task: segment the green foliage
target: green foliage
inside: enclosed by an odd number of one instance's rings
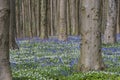
[[[13,80],[120,80],[120,68],[119,64],[120,58],[117,53],[118,52],[120,52],[119,49],[116,53],[116,49],[114,48],[118,45],[111,45],[111,47],[107,46],[105,47],[104,45],[103,53],[103,57],[104,61],[107,66],[107,67],[104,72],[99,72],[95,71],[84,73],[79,72],[78,74],[76,71],[76,65],[77,65],[80,52],[79,47],[78,48],[79,44],[75,39],[75,41],[67,42],[57,42],[53,41],[37,42],[33,40],[33,42],[28,40],[23,40],[25,41],[19,41],[19,44],[20,50],[10,50],[10,59],[12,71],[13,77],[14,77]],[[110,54],[111,52],[112,54],[112,55]]]
[[[67,77],[64,77],[60,80],[120,80],[120,75],[113,74],[104,72],[88,72],[86,73],[77,73]]]

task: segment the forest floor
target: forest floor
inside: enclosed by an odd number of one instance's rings
[[[102,45],[102,52],[104,63],[106,64],[107,68],[103,71],[98,71],[100,72],[95,71],[84,73],[77,73],[76,70],[76,65],[77,65],[80,54],[80,37],[78,36],[70,36],[68,37],[68,41],[64,42],[60,41],[56,38],[52,38],[52,37],[47,40],[42,40],[37,37],[36,37],[32,39],[27,38],[21,39],[17,39],[17,44],[19,45],[20,49],[18,50],[10,50],[10,59],[13,77],[13,80],[120,80],[120,35],[117,35],[117,37],[118,43],[110,45]]]

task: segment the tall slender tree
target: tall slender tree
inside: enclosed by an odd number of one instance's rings
[[[11,0],[0,0],[0,80],[12,80],[12,77],[10,68],[9,55],[9,29],[10,15],[10,2],[9,1]]]
[[[71,25],[70,20],[71,22],[70,11],[70,6],[69,2],[70,4],[69,0],[67,0],[67,35],[71,35]]]
[[[116,29],[118,34],[120,34],[120,0],[116,0],[117,10],[117,26],[116,24],[117,28]]]
[[[52,36],[55,34],[53,33],[54,31],[53,19],[53,0],[50,0],[50,14],[51,16],[50,17],[51,21],[50,19],[51,23],[50,21],[51,25],[51,36]]]
[[[48,33],[47,28],[47,0],[41,0],[41,36],[39,36],[43,39],[48,38],[48,36],[47,31]]]
[[[75,9],[76,4],[76,0],[69,0],[70,2],[70,11],[71,23],[71,30],[72,28],[71,32],[72,30],[72,35],[75,35],[76,33],[76,7]]]
[[[107,10],[108,8],[107,15],[107,22],[105,27],[104,38],[104,42],[103,40],[104,44],[109,44],[117,42],[116,41],[116,36],[115,38],[116,34],[116,27],[117,17],[117,13],[115,12],[117,12],[115,0],[108,0],[108,5],[106,6],[108,6]]]
[[[66,28],[67,30],[67,23],[66,25],[67,20],[66,16],[67,12],[66,8],[67,4],[67,0],[60,0],[60,12],[59,25],[59,40],[65,41],[67,38],[67,33]]]
[[[81,32],[82,43],[81,45],[80,62],[78,64],[78,71],[82,71],[84,72],[94,70],[100,70],[104,68],[104,65],[102,60],[101,47],[101,27],[100,10],[101,0],[81,0],[81,30],[80,28]]]
[[[15,40],[16,28],[16,17],[15,4],[15,0],[10,0],[10,22],[9,35],[9,48],[12,49],[18,49],[18,46]]]

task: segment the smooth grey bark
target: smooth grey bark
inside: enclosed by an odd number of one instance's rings
[[[53,31],[54,33],[54,26],[53,21],[54,23],[53,18],[53,0],[50,0],[50,9],[51,15],[50,13],[51,17],[51,23],[50,21],[51,25],[51,36],[55,35],[54,34]]]
[[[102,34],[104,34],[105,27],[107,22],[107,13],[108,9],[107,4],[108,6],[108,0],[102,0],[102,7],[101,5],[102,11],[102,26],[101,24],[102,28]]]
[[[41,0],[41,34],[40,38],[43,39],[47,39],[48,37],[47,31],[48,33],[47,28],[47,0]]]
[[[104,40],[103,43],[106,44],[111,44],[116,42],[116,25],[117,19],[117,15],[116,11],[117,13],[115,0],[108,0],[108,4],[107,7],[108,5],[107,18],[107,22],[105,28],[104,36]]]
[[[116,33],[119,34],[120,34],[120,0],[116,0],[117,10],[117,23],[116,28],[117,26],[116,31],[117,29]]]
[[[83,72],[95,70],[100,70],[104,69],[104,64],[102,59],[101,48],[101,26],[100,11],[101,0],[81,0],[81,11],[80,9],[81,13],[81,29],[80,29],[82,41],[81,43],[80,56],[80,62],[78,64],[78,71],[82,71]]]
[[[65,41],[67,38],[67,33],[66,28],[67,30],[67,23],[66,25],[67,21],[67,17],[66,16],[67,12],[66,8],[67,4],[67,0],[60,0],[60,12],[59,25],[59,40]]]
[[[11,0],[0,0],[0,80],[12,80],[12,75],[10,74],[12,74],[10,69],[9,54],[9,29],[10,15],[10,2],[9,1]]]
[[[72,28],[71,32],[72,30],[72,35],[75,35],[76,33],[76,7],[75,9],[76,4],[76,0],[69,0],[70,2],[70,11],[71,23],[71,30]]]

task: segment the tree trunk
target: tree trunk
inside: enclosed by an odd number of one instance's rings
[[[57,19],[58,21],[57,16],[57,7],[56,3],[57,5],[57,0],[53,0],[53,20],[54,24],[53,22],[54,28],[53,30],[55,31],[53,33],[55,37],[57,34]]]
[[[51,17],[51,36],[52,36],[55,34],[53,33],[54,31],[53,19],[53,0],[50,0],[50,6],[51,10],[50,8],[51,14],[50,13]]]
[[[67,0],[67,35],[71,35],[71,23],[70,20],[71,22],[70,11],[70,4],[69,0]]]
[[[60,0],[57,0],[57,15],[56,13],[57,19],[57,23],[56,23],[58,27],[57,27],[57,33],[56,33],[58,37],[59,33],[59,26],[58,26],[59,24],[59,23],[60,11],[59,13],[60,9]]]
[[[107,19],[107,23],[105,27],[104,38],[104,39],[103,43],[106,44],[111,44],[116,42],[116,22],[117,18],[116,20],[117,16],[116,12],[117,10],[116,9],[116,5],[115,0],[108,0],[108,6]]]
[[[102,36],[104,33],[105,28],[107,21],[107,13],[108,9],[107,4],[108,6],[108,0],[102,0],[102,7],[101,5],[102,11],[102,26],[101,24],[102,28]]]
[[[23,38],[24,37],[23,24],[24,23],[23,20],[23,1],[21,0],[19,0],[19,10],[20,16],[19,20],[20,18],[19,22],[20,20],[20,25],[18,25],[19,27],[17,28],[19,28],[18,32],[19,30],[20,38]]]
[[[79,0],[75,0],[76,2],[76,17],[75,15],[76,21],[76,26],[75,35],[78,35],[79,31],[78,33],[79,27],[78,28],[79,24]]]
[[[15,0],[10,0],[10,25],[9,32],[10,30],[9,35],[9,48],[12,49],[18,49],[18,46],[15,40],[15,36],[16,32],[15,33],[16,29],[16,18],[14,17],[16,17],[15,13],[16,15],[15,10]]]
[[[120,34],[120,0],[118,0],[116,1],[117,9],[117,23],[116,27],[118,28],[116,28],[117,32],[115,33]]]
[[[70,2],[70,11],[71,23],[71,30],[72,28],[71,32],[72,30],[72,35],[75,35],[76,33],[76,7],[75,9],[76,3],[75,5],[76,0],[69,0]]]
[[[9,55],[9,28],[10,14],[10,8],[9,10],[10,6],[10,2],[9,1],[11,0],[0,0],[0,80],[12,80],[12,77],[10,68]]]
[[[81,45],[80,62],[78,64],[78,71],[80,71],[84,72],[94,70],[102,70],[104,67],[103,60],[102,62],[101,46],[101,31],[100,33],[101,29],[100,24],[101,24],[100,13],[100,7],[101,3],[100,5],[101,1],[100,3],[101,0],[81,0],[81,30],[80,28],[81,32],[82,43]]]
[[[40,0],[37,0],[35,1],[36,5],[36,27],[37,31],[36,29],[37,33],[37,37],[41,36],[40,35],[40,30],[39,32],[40,28]]]
[[[66,33],[67,26],[66,22],[67,22],[66,14],[67,14],[66,8],[67,4],[67,0],[60,0],[60,16],[59,20],[60,18],[59,23],[59,40],[65,41],[67,38],[67,31]]]
[[[41,0],[41,34],[40,38],[43,39],[49,38],[48,37],[47,31],[48,33],[47,28],[47,0]]]
[[[50,11],[51,7],[50,4],[50,0],[48,0],[47,5],[47,22],[48,32],[48,36],[51,36],[51,19],[50,21],[51,17],[51,9]]]

